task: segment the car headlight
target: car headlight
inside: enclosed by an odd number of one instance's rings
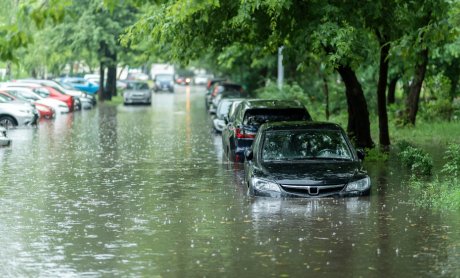
[[[352,182],[349,183],[346,188],[346,191],[362,191],[367,190],[370,186],[371,184],[370,179],[371,178],[368,177]]]
[[[263,191],[269,191],[280,192],[280,187],[276,183],[266,180],[257,178],[253,178],[252,181],[253,186],[256,190]]]

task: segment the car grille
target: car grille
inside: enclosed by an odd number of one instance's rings
[[[288,193],[297,195],[302,196],[324,196],[333,195],[337,194],[344,189],[345,185],[343,184],[339,184],[341,185],[330,185],[314,186],[292,185],[281,185],[284,191]]]

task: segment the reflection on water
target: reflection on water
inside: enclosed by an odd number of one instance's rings
[[[327,276],[459,276],[459,215],[454,213],[441,213],[415,207],[402,182],[406,177],[400,173],[397,163],[367,164],[374,186],[371,197],[340,199],[269,199],[248,197],[241,165],[222,160],[221,137],[210,132],[208,115],[204,111],[204,88],[178,87],[175,94],[154,94],[152,106],[104,106],[88,111],[60,116],[52,121],[41,122],[38,128],[17,129],[9,132],[14,141],[12,147],[0,149],[0,255],[0,273],[1,277],[122,276],[146,277],[159,276],[187,277],[192,276]]]

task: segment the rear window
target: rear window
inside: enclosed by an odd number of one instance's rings
[[[144,82],[128,82],[126,88],[130,90],[148,90],[149,88],[148,84]]]
[[[173,75],[163,75],[159,74],[161,75],[156,75],[155,80],[156,78],[156,81],[162,82],[173,81]]]
[[[268,122],[283,121],[297,121],[308,120],[309,118],[305,109],[252,109],[246,111],[243,122],[244,125],[259,126],[264,123]]]

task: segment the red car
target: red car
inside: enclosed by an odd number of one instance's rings
[[[52,108],[48,106],[43,104],[35,103],[35,106],[39,113],[40,117],[40,118],[51,119],[55,117],[55,110]]]
[[[39,91],[43,91],[43,92],[47,91],[48,93],[48,97],[63,101],[64,102],[66,103],[69,108],[69,111],[73,111],[74,107],[74,100],[72,96],[66,95],[51,87],[45,86],[37,88],[36,88],[33,90],[37,93],[39,93]]]
[[[9,84],[8,83],[9,87],[22,87],[31,89],[33,92],[39,95],[44,98],[51,98],[59,100],[66,103],[66,104],[69,108],[69,112],[74,110],[74,99],[72,96],[66,95],[55,89],[51,87],[47,86],[43,86],[39,84],[31,83],[27,83],[15,82]]]
[[[51,107],[42,103],[32,102],[37,110],[40,118],[51,119],[55,117],[55,110]],[[20,95],[14,94],[14,90],[13,92],[7,90],[5,91],[0,91],[0,94],[8,97],[15,100],[24,101],[28,101],[30,100],[21,97]]]

